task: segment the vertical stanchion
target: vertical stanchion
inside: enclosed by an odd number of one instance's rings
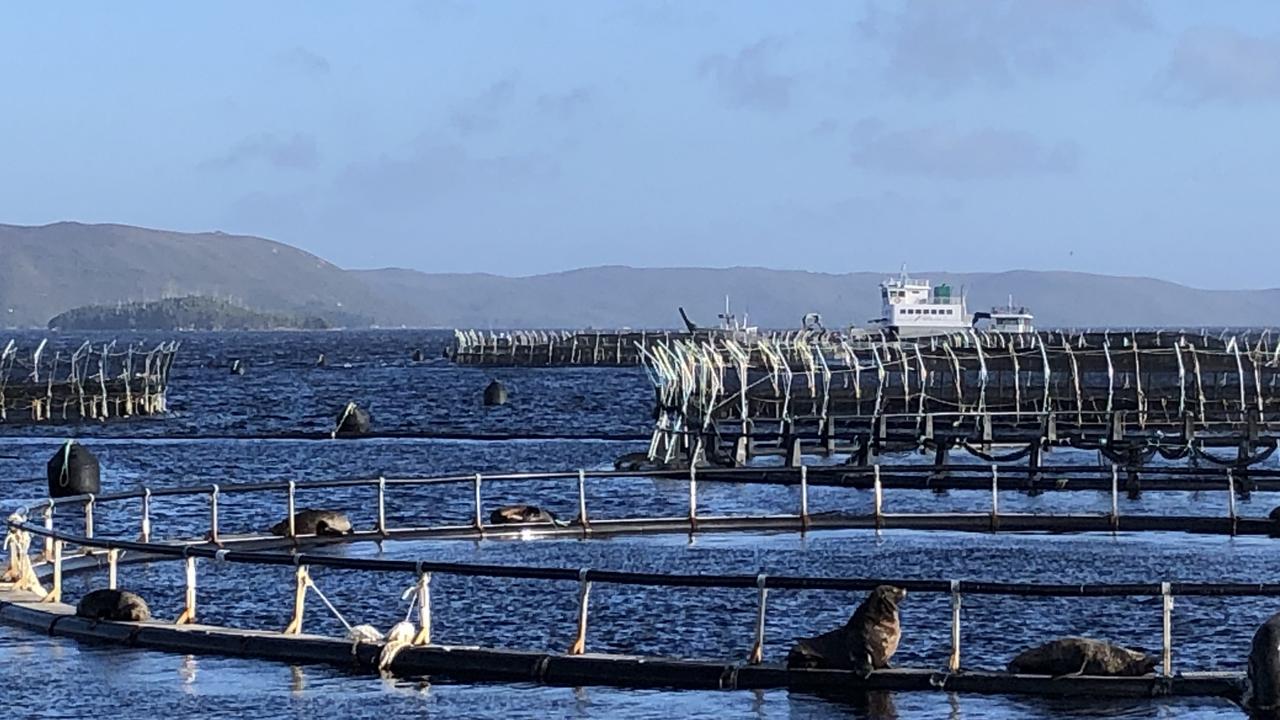
[[[763,655],[766,619],[767,597],[766,574],[762,573],[757,575],[756,583],[758,590],[758,605],[755,629],[754,644],[748,660],[750,664],[757,665],[763,663]]]
[[[385,477],[380,476],[378,480],[377,489],[377,531],[381,537],[386,537],[387,533],[385,496],[386,482]]]
[[[296,484],[294,480],[289,480],[287,488],[287,508],[288,538],[296,538],[295,504]]]
[[[151,532],[150,510],[151,508],[151,492],[149,488],[144,488],[143,492],[140,527],[140,541],[146,543],[150,542]]]
[[[52,578],[50,591],[42,600],[42,602],[61,602],[62,576],[62,554],[63,544],[60,539],[54,539],[52,543]]]
[[[1110,521],[1113,532],[1118,531],[1119,523],[1118,500],[1119,493],[1118,470],[1118,465],[1112,464],[1111,491],[1111,502]]]
[[[809,522],[807,465],[802,465],[800,469],[800,519],[802,532],[808,529]]]
[[[587,512],[586,495],[586,474],[584,469],[578,470],[578,481],[577,485],[578,497],[578,521],[580,526],[584,529],[589,529],[589,521]]]
[[[415,645],[430,645],[432,641],[432,621],[429,586],[430,588],[431,573],[421,571],[417,585],[420,630],[413,640]]]
[[[118,588],[118,562],[120,550],[113,548],[107,552],[108,566],[108,588],[114,590]]]
[[[697,531],[697,488],[696,463],[690,465],[689,474],[689,520],[691,531]]]
[[[1162,581],[1161,585],[1162,603],[1162,669],[1164,677],[1172,677],[1172,649],[1171,622],[1173,603],[1173,597],[1171,591],[1171,583]]]
[[[479,472],[474,475],[474,525],[477,530],[483,530],[482,499],[481,494],[482,475]]]
[[[948,668],[951,673],[960,671],[961,625],[961,595],[959,591],[960,584],[956,579],[950,582],[951,588],[951,608],[952,612],[951,623],[951,652],[948,663]]]
[[[284,630],[282,634],[293,635],[301,633],[305,608],[306,590],[310,581],[308,568],[306,565],[298,564],[295,575],[295,597],[293,614],[289,623]]]
[[[174,623],[179,625],[194,623],[196,618],[196,557],[188,556],[185,560],[185,608]]]
[[[998,466],[992,463],[991,468],[991,529],[994,531],[999,529],[999,507]]]
[[[883,492],[881,478],[881,469],[878,463],[873,466],[873,491],[874,513],[874,521],[876,529],[879,530],[883,527]]]
[[[219,501],[220,489],[218,485],[213,484],[210,493],[210,532],[209,534],[210,542],[216,545],[220,545],[219,534]]]
[[[1227,468],[1226,473],[1228,488],[1228,516],[1230,521],[1231,527],[1230,531],[1232,536],[1236,535],[1237,525],[1237,519],[1235,489],[1235,485],[1233,472],[1231,468]]]
[[[44,556],[46,560],[50,559],[53,555],[54,539],[51,534],[54,530],[54,523],[53,519],[54,511],[54,506],[52,500],[46,506],[44,512],[44,523],[45,529],[48,533],[44,539]]]
[[[94,512],[95,498],[94,494],[90,493],[84,505],[84,515],[85,521],[84,534],[86,538],[92,539],[94,535]],[[89,552],[89,548],[85,548],[85,552]]]
[[[582,568],[579,572],[578,618],[575,639],[567,654],[572,655],[582,655],[585,651],[585,641],[587,629],[589,599],[591,583],[588,579],[588,568]]]

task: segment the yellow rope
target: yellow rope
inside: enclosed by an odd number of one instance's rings
[[[29,554],[31,539],[30,533],[10,525],[3,547],[10,552],[9,567],[3,576],[3,581],[14,583],[13,590],[18,591],[30,591],[43,599],[48,593],[41,584],[34,570]],[[23,522],[25,518],[16,514],[9,517],[11,523]]]

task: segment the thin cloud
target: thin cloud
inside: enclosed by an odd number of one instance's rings
[[[546,114],[562,120],[575,116],[593,104],[596,99],[596,93],[591,87],[580,86],[561,93],[544,93],[536,99],[535,104],[538,110]]]
[[[772,111],[784,110],[789,106],[795,81],[794,77],[772,69],[772,63],[781,45],[779,39],[768,37],[749,45],[730,55],[718,54],[707,57],[699,64],[700,75],[710,80],[718,95],[732,106]]]
[[[1077,168],[1079,151],[1075,143],[1069,141],[1047,144],[1022,131],[993,128],[959,130],[937,127],[927,127],[884,131],[877,121],[864,121],[855,132],[851,161],[856,166],[868,170],[891,174],[928,176],[949,179],[973,179],[1072,173]]]
[[[1268,102],[1280,99],[1280,36],[1255,36],[1224,28],[1196,27],[1183,33],[1167,65],[1159,77],[1160,91],[1166,99],[1194,104],[1212,102],[1235,103]]]
[[[463,103],[454,110],[449,123],[462,135],[472,135],[497,129],[501,124],[502,114],[511,104],[515,96],[517,85],[515,76],[507,76],[491,84],[478,95]]]
[[[1051,74],[1087,56],[1089,49],[1108,35],[1147,29],[1154,25],[1144,3],[1139,0],[974,0],[959,3],[947,0],[910,0],[885,8],[872,3],[856,25],[858,39],[883,53],[885,80],[902,89],[945,92],[969,85],[1002,87]]]
[[[331,72],[332,68],[327,58],[304,47],[296,46],[282,53],[280,57],[281,62],[289,67],[309,75],[318,76],[328,76]]]
[[[199,168],[209,170],[222,170],[257,163],[280,169],[299,170],[312,169],[318,165],[320,155],[314,138],[307,134],[296,133],[286,136],[280,136],[273,133],[260,133],[248,136],[237,142],[225,152],[200,163]]]

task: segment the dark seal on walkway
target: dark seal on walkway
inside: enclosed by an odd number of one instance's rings
[[[1059,676],[1089,675],[1094,676],[1140,676],[1152,673],[1157,663],[1157,658],[1139,650],[1124,647],[1100,640],[1081,637],[1068,637],[1053,640],[1019,654],[1009,664],[1007,669],[1010,673]]]
[[[502,383],[495,379],[491,381],[484,391],[483,400],[485,406],[496,406],[505,405],[508,400],[508,391]]]
[[[1260,626],[1253,637],[1248,662],[1246,685],[1243,700],[1246,708],[1256,711],[1280,711],[1280,613],[1273,615]]]
[[[890,660],[899,645],[901,634],[898,605],[906,595],[906,590],[895,586],[883,585],[876,587],[856,610],[844,626],[820,635],[799,640],[787,656],[787,667],[793,669],[808,669],[815,668],[852,670],[864,675],[875,669],[888,669]]]
[[[504,524],[541,523],[559,524],[553,513],[534,505],[517,504],[504,506],[493,511],[490,516],[490,523],[495,525]]]
[[[98,589],[85,594],[76,606],[76,615],[85,618],[114,621],[145,621],[151,619],[151,614],[145,601],[138,595],[127,591],[111,589]]]
[[[100,492],[100,465],[98,459],[86,448],[73,440],[68,440],[47,464],[48,495],[52,498],[66,497]]]
[[[347,515],[341,511],[318,509],[304,509],[295,513],[294,518],[294,530],[297,535],[343,536],[353,532],[353,527]],[[270,532],[274,535],[283,537],[288,535],[289,524],[287,518],[270,527]]]

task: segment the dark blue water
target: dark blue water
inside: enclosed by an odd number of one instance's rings
[[[522,469],[608,468],[616,455],[642,448],[640,443],[568,442],[166,440],[155,437],[204,433],[245,435],[328,430],[341,406],[352,399],[372,409],[377,430],[643,433],[648,430],[650,390],[640,369],[476,370],[409,360],[413,348],[438,358],[448,333],[400,332],[188,335],[174,370],[169,417],[71,427],[0,427],[0,468],[11,507],[44,493],[43,466],[65,434],[80,435],[104,462],[104,490],[294,479],[300,483],[299,504],[343,507],[360,527],[373,527],[373,490],[307,491],[306,481],[339,477],[416,476]],[[368,717],[398,713],[495,718],[530,717],[1240,717],[1226,701],[1106,701],[1084,705],[1032,699],[912,693],[877,696],[858,707],[791,693],[652,691],[386,680],[327,668],[94,647],[0,627],[12,711],[22,715],[81,717],[124,709],[132,716]],[[630,537],[605,540],[504,540],[357,544],[332,551],[353,555],[673,572],[774,573],[1056,582],[1280,581],[1273,541],[1168,534],[1088,535],[849,532]],[[754,592],[600,586],[592,592],[590,650],[730,659],[743,658],[751,644]],[[1050,636],[1085,633],[1151,649],[1160,643],[1160,605],[1155,599],[1014,599],[973,596],[964,605],[963,665],[970,668],[1000,668],[1015,652]],[[437,642],[560,651],[569,645],[574,625],[575,584],[436,576],[432,583]],[[1178,599],[1174,615],[1175,669],[1242,669],[1255,625],[1278,608],[1265,599]],[[200,620],[243,627],[280,629],[287,622],[293,587],[290,569],[204,564],[200,572]],[[349,620],[386,627],[404,616],[400,594],[414,578],[316,568],[315,581]],[[771,592],[766,657],[778,661],[795,638],[841,624],[860,599],[856,594],[811,592]],[[637,478],[590,484],[587,498],[594,518],[676,514],[688,507],[687,485],[678,481]],[[949,650],[949,599],[923,594],[909,596],[902,606],[904,639],[896,664],[941,668]],[[391,525],[466,522],[471,514],[471,486],[395,488],[387,499]],[[698,508],[705,514],[793,512],[799,501],[794,488],[702,484]],[[176,563],[122,567],[121,584],[144,593],[160,618],[179,614],[183,577]],[[577,481],[485,484],[485,503],[534,502],[572,517]],[[284,497],[264,494],[225,497],[220,511],[223,532],[259,530],[284,517]],[[208,503],[200,498],[160,498],[153,505],[155,537],[188,537],[207,530]],[[1001,494],[1002,511],[1106,512],[1110,498],[1098,492]],[[1122,500],[1122,512],[1224,514],[1226,492],[1147,493],[1138,501]],[[991,498],[983,492],[888,492],[885,510],[986,510]],[[870,511],[867,493],[813,487],[810,510]],[[137,508],[102,506],[97,515],[99,534],[136,535]],[[486,410],[479,395],[491,376],[503,379],[512,390],[509,406]],[[313,600],[306,630],[340,635],[339,623]],[[1278,499],[1262,492],[1240,506],[1242,515],[1265,515]],[[90,575],[68,579],[69,599],[104,580]],[[244,377],[226,372],[233,357],[249,361]],[[1052,461],[1097,462],[1091,455],[1063,453]],[[78,336],[55,338],[69,347],[80,343]]]

